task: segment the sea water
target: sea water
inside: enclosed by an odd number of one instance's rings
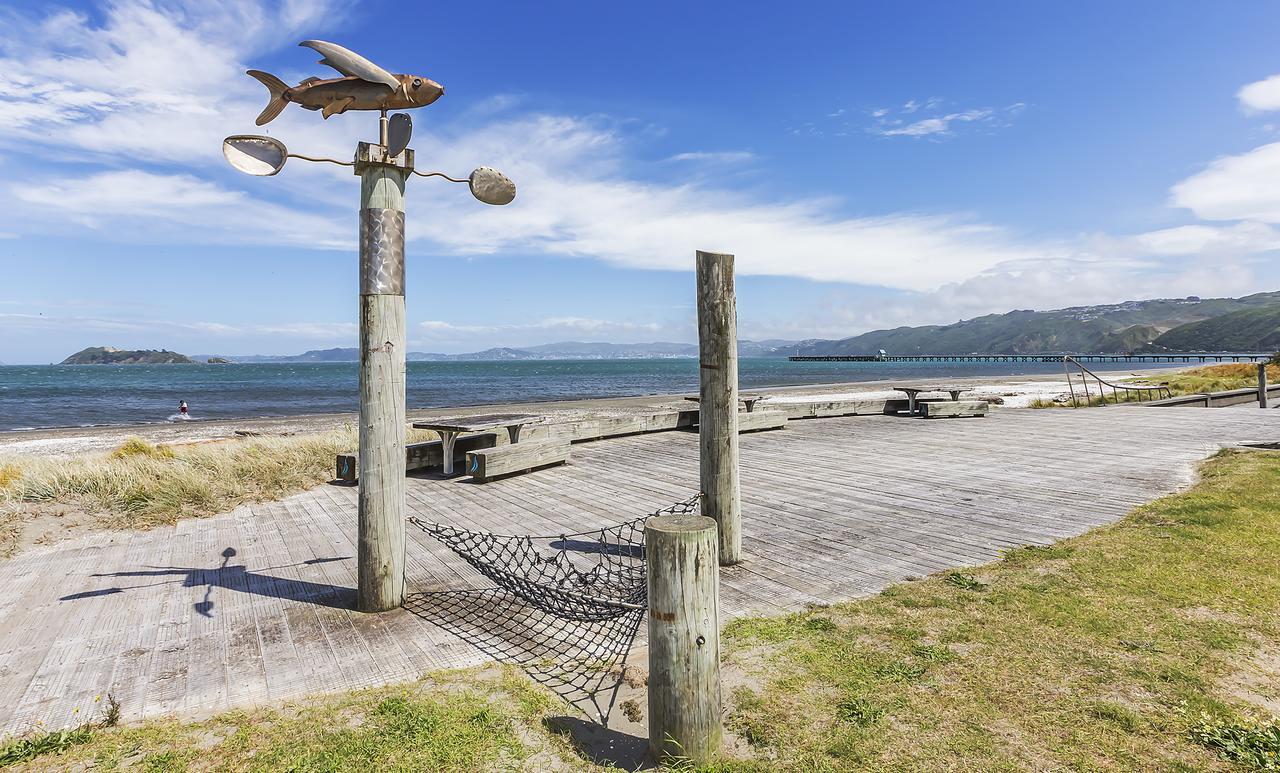
[[[167,365],[0,366],[0,430],[165,422],[174,415],[182,399],[200,419],[272,417],[358,411],[358,369],[356,363],[281,363],[277,364]],[[410,409],[534,401],[651,395],[696,392],[698,385],[697,360],[686,359],[556,360],[488,362],[410,362],[407,371],[407,404]],[[777,358],[740,360],[740,386],[747,390],[774,386],[923,378],[986,377],[994,380],[1033,374],[1062,374],[1060,363],[988,363],[794,362]],[[1098,363],[1089,368],[1126,371],[1160,366]]]

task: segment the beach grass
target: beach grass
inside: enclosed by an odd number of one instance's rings
[[[1191,369],[1152,380],[1156,383],[1166,383],[1175,395],[1204,393],[1253,387],[1257,387],[1257,365],[1253,363],[1236,363],[1209,366]],[[1280,363],[1273,362],[1266,367],[1268,383],[1280,383]]]
[[[1114,383],[1135,386],[1167,386],[1172,396],[1177,396],[1257,387],[1257,365],[1253,363],[1234,363],[1201,367],[1173,373],[1118,380]],[[1077,384],[1078,407],[1093,407],[1120,402],[1139,402],[1137,394],[1125,394],[1123,390],[1117,395],[1107,388],[1105,400],[1099,396],[1099,386],[1091,380],[1089,400]],[[1030,402],[1028,408],[1051,408],[1072,407],[1072,401],[1059,402],[1054,400],[1037,399]],[[1280,363],[1272,363],[1267,366],[1268,383],[1280,383]],[[1150,395],[1143,395],[1141,402],[1150,399]]]
[[[174,523],[180,518],[207,516],[225,512],[245,503],[275,500],[331,480],[335,473],[335,455],[352,451],[358,445],[354,428],[319,433],[276,437],[258,437],[189,445],[157,446],[139,438],[130,438],[111,453],[60,458],[14,457],[0,461],[0,547],[13,544],[14,536],[30,508],[50,505],[73,508],[94,515],[98,525],[107,528],[141,528]],[[410,442],[435,438],[434,433],[410,429]]]
[[[1276,769],[1280,758],[1280,577],[1280,452],[1223,452],[1202,466],[1200,481],[1189,490],[1137,508],[1119,522],[1055,544],[1014,549],[997,562],[894,585],[877,596],[785,616],[744,618],[727,625],[723,637],[726,724],[743,744],[706,771],[1143,769],[1168,770]],[[216,760],[218,769],[312,771],[346,769],[600,769],[547,727],[564,706],[512,668],[436,674],[418,683],[309,699],[279,708],[224,713],[202,722],[157,721],[115,728],[90,727],[67,738],[28,737],[26,747],[0,747],[27,769],[184,769]]]

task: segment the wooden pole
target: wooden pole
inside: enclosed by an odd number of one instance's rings
[[[1258,364],[1258,396],[1259,408],[1268,408],[1267,381],[1266,362],[1262,362]]]
[[[720,565],[732,565],[741,561],[741,544],[738,416],[738,368],[733,255],[696,251],[697,306],[700,356],[700,392],[699,415],[700,453],[700,484],[703,495],[702,512],[718,523],[718,555]]]
[[[674,515],[651,518],[645,526],[645,543],[648,577],[648,607],[649,665],[648,696],[650,749],[657,761],[670,757],[683,758],[701,766],[718,754],[722,741],[718,605],[717,524],[705,516]]]
[[[405,514],[405,340],[404,261],[404,187],[407,171],[389,163],[377,152],[383,148],[361,143],[356,170],[361,177],[360,243],[360,379],[357,608],[364,612],[386,611],[402,605],[404,597],[406,527]]]

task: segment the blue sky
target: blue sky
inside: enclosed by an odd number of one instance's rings
[[[700,247],[738,254],[740,331],[750,338],[840,337],[883,326],[947,322],[984,313],[1178,295],[1235,295],[1280,288],[1280,75],[1274,40],[1280,6],[1270,2],[581,3],[468,3],[83,0],[0,5],[0,328],[0,362],[48,362],[90,344],[171,349],[192,353],[287,353],[355,342],[355,212],[359,181],[346,169],[293,162],[276,178],[248,178],[225,167],[218,146],[223,135],[252,132],[267,93],[242,70],[263,68],[291,82],[328,72],[298,41],[314,37],[344,44],[394,71],[427,75],[447,88],[439,102],[414,112],[417,165],[464,176],[476,165],[497,165],[517,181],[519,198],[505,209],[479,205],[459,186],[416,177],[409,192],[408,320],[412,349],[451,352],[569,340],[694,340],[692,252]],[[293,107],[265,129],[298,152],[349,158],[354,142],[375,134],[376,118],[355,112],[328,120]]]

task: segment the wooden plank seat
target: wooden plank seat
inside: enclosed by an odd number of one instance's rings
[[[438,440],[406,444],[406,472],[425,468],[442,466],[443,459],[442,442]],[[498,436],[493,432],[464,436],[456,440],[454,450],[454,462],[464,461],[467,452],[496,446]],[[358,459],[355,452],[344,454],[338,454],[336,458],[336,479],[348,482],[356,482],[358,475]]]
[[[919,415],[925,418],[956,417],[966,417],[985,416],[989,411],[989,403],[981,400],[967,400],[965,401],[931,401],[918,403]]]
[[[777,429],[781,429],[786,426],[788,419],[787,413],[779,410],[756,410],[749,413],[740,411],[737,416],[739,433]]]
[[[496,477],[530,471],[538,468],[566,463],[570,456],[570,444],[568,440],[545,440],[519,443],[479,449],[466,453],[465,472],[478,482],[486,482]]]

